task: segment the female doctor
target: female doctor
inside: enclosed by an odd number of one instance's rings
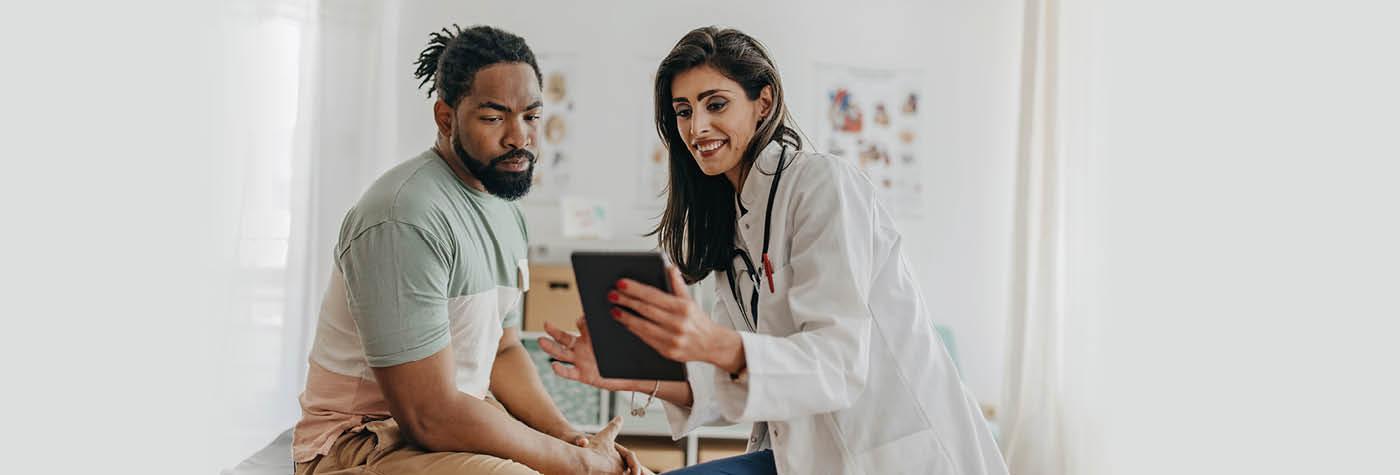
[[[707,424],[755,423],[747,454],[695,466],[677,473],[918,474],[1006,474],[1006,468],[975,401],[963,385],[936,332],[902,250],[903,242],[887,212],[876,200],[874,185],[848,160],[804,150],[785,104],[782,82],[763,45],[740,31],[709,27],[692,30],[679,41],[658,68],[655,86],[655,124],[671,155],[667,207],[655,232],[670,260],[671,293],[624,278],[609,295],[615,318],[664,356],[687,364],[686,383],[600,378],[587,332],[580,318],[577,336],[549,326],[540,346],[559,361],[552,368],[560,376],[606,389],[639,392],[663,399],[676,438]],[[712,276],[719,301],[709,316],[687,293],[685,284]]]

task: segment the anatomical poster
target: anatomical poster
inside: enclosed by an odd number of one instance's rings
[[[920,109],[925,106],[920,101],[919,85],[920,74],[911,71],[871,69],[819,64],[817,68],[820,85],[820,122],[815,135],[816,149],[854,161],[872,180],[883,205],[895,216],[919,216],[922,210],[923,186],[922,166],[919,155],[921,134]]]

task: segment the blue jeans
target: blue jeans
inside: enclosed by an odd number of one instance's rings
[[[764,450],[712,461],[669,472],[666,475],[741,475],[776,474],[776,468],[773,455],[771,450]]]

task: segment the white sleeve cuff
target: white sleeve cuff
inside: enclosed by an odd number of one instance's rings
[[[722,412],[716,404],[713,379],[716,373],[722,373],[709,364],[697,362],[687,362],[687,379],[690,384],[692,393],[692,408],[684,408],[663,400],[663,405],[665,409],[673,440],[678,440],[698,428],[706,425],[710,425],[723,420]]]
[[[746,410],[750,404],[750,383],[753,376],[750,362],[754,360],[754,349],[759,348],[761,335],[749,332],[739,332],[745,352],[745,376],[737,379],[722,371],[716,371],[713,379],[715,396],[719,403],[719,407],[724,418],[735,423],[752,422],[744,418]]]

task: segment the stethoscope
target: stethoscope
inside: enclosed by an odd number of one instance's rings
[[[749,301],[749,311],[745,318],[753,323],[753,329],[757,329],[759,313],[758,301],[759,291],[761,284],[760,275],[755,269],[754,264],[749,255],[743,248],[736,246],[729,266],[725,269],[731,291],[737,305],[742,313],[744,309],[742,296],[735,273],[734,259],[741,259],[745,267],[745,272],[754,285]],[[773,279],[773,266],[769,256],[771,221],[774,201],[779,182],[785,166],[786,146],[783,146],[768,196],[764,220],[762,253],[761,258],[763,274],[766,278],[771,293],[775,293],[775,287]]]

